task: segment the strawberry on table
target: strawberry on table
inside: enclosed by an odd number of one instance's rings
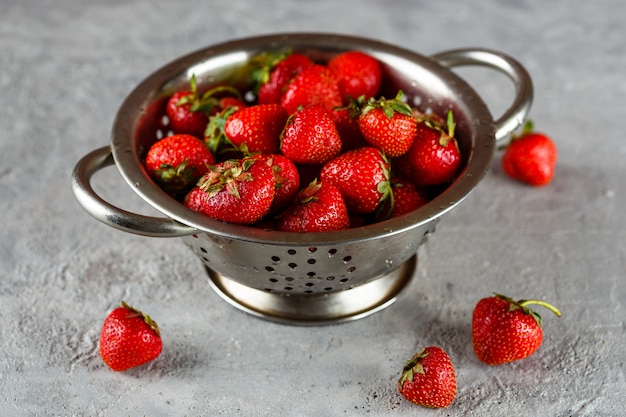
[[[454,135],[455,131],[455,125],[452,112],[450,110],[445,126],[437,120],[432,118],[426,118],[417,125],[415,138],[408,152],[394,160],[394,166],[401,175],[418,186],[440,185],[452,181],[458,173],[462,162],[460,151]]]
[[[525,358],[533,354],[542,344],[543,337],[541,316],[527,306],[534,304],[543,306],[547,308],[560,318],[561,314],[557,308],[543,301],[537,300],[523,300],[515,301],[508,297],[496,293],[494,296],[481,299],[475,306],[472,319],[472,331],[473,347],[476,355],[479,360],[489,365],[497,365]]]
[[[270,166],[274,175],[275,193],[271,208],[269,214],[276,214],[282,211],[291,204],[300,187],[300,177],[298,169],[294,163],[288,158],[281,154],[258,154],[251,157],[263,161]]]
[[[186,134],[174,134],[158,141],[151,146],[145,158],[145,167],[149,174],[162,189],[171,194],[176,194],[187,189],[208,171],[208,166],[215,162],[215,158],[203,141],[193,136]]]
[[[549,184],[552,180],[554,173],[558,155],[558,151],[555,143],[550,137],[543,133],[533,131],[533,124],[529,120],[526,124],[521,134],[513,136],[505,151],[501,161],[504,172],[511,177],[533,186],[543,186]]]
[[[293,114],[300,108],[314,104],[320,105],[329,110],[342,105],[342,99],[338,84],[333,73],[328,67],[318,64],[314,64],[301,72],[289,83],[281,99],[282,106],[286,109],[289,114]]]
[[[401,376],[398,382],[398,390],[405,399],[415,404],[431,408],[441,408],[448,407],[453,401],[456,395],[457,384],[454,368],[449,356],[442,348],[435,346],[425,348],[406,362]]]
[[[395,99],[387,99],[383,98],[377,99],[372,98],[363,106],[361,114],[358,121],[359,127],[366,141],[373,146],[383,150],[388,157],[392,158],[397,157],[407,152],[411,146],[415,136],[417,124],[410,106],[406,103],[402,101],[403,92],[399,92]]]
[[[116,371],[122,371],[142,365],[153,360],[158,357],[162,350],[162,342],[158,325],[148,316],[122,301],[121,306],[110,312],[105,320],[101,331],[100,344],[100,354],[104,362],[112,369]]]
[[[336,126],[331,117],[330,112],[320,105],[314,104],[298,110],[289,117],[280,138],[280,151],[297,164],[323,164],[340,153],[342,145]]]
[[[229,115],[224,123],[223,131],[229,141],[239,149],[245,144],[247,152],[252,153],[278,153],[279,149],[280,135],[284,127],[288,117],[287,112],[278,104],[259,104],[234,112]]]
[[[391,191],[389,172],[389,162],[381,151],[372,147],[363,147],[343,153],[327,162],[322,168],[320,174],[321,183],[329,183],[335,185],[340,191],[350,212],[357,214],[366,214],[375,212],[385,200],[390,197]]]
[[[187,195],[184,201],[185,206],[213,218],[226,222],[238,224],[252,224],[257,222],[267,215],[271,207],[275,193],[274,174],[271,168],[264,162],[251,158],[245,158],[241,160],[228,160],[213,166],[209,171]]]
[[[333,185],[314,181],[299,192],[294,201],[279,218],[278,228],[282,231],[297,232],[319,232],[345,229],[350,226],[350,221],[345,203],[338,189]]]
[[[366,100],[377,95],[381,85],[382,79],[382,71],[379,62],[373,57],[361,51],[352,50],[344,52],[336,56],[329,61],[327,65],[333,72],[336,76],[341,94],[344,102],[362,97]]]

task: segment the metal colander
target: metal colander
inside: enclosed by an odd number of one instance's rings
[[[331,34],[293,33],[239,39],[206,48],[177,59],[146,78],[133,90],[120,107],[112,129],[112,144],[89,153],[78,162],[72,176],[72,189],[82,207],[97,219],[113,227],[136,234],[158,237],[181,237],[205,265],[211,285],[229,303],[249,313],[275,321],[298,324],[333,323],[362,317],[382,309],[393,302],[415,275],[418,248],[434,230],[441,216],[459,204],[481,180],[490,167],[497,141],[506,137],[525,121],[532,99],[532,84],[527,72],[516,60],[499,52],[483,49],[454,50],[427,57],[408,50],[370,39]],[[346,50],[361,50],[375,57],[382,63],[384,81],[381,93],[389,97],[401,89],[413,105],[423,111],[444,114],[452,109],[457,124],[456,135],[464,159],[462,171],[456,180],[426,205],[406,215],[371,225],[341,231],[317,233],[289,233],[224,223],[188,209],[161,190],[144,170],[142,161],[151,144],[165,134],[161,118],[166,99],[176,91],[186,88],[193,73],[200,88],[207,88],[225,82],[234,83],[251,57],[263,52],[276,52],[287,48],[307,54],[314,60],[325,61]],[[485,66],[503,73],[513,81],[516,93],[512,104],[499,119],[494,121],[486,105],[474,90],[449,68],[463,65]],[[123,178],[145,201],[162,213],[165,217],[151,217],[129,212],[105,202],[91,187],[91,178],[99,170],[111,164],[116,165]]]

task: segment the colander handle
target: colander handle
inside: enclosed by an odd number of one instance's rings
[[[184,236],[199,233],[196,229],[168,218],[146,216],[129,212],[114,206],[104,200],[96,193],[91,185],[91,178],[99,170],[114,164],[111,148],[107,146],[95,150],[84,156],[75,167],[71,179],[72,190],[80,205],[91,215],[105,224],[124,231],[144,236],[159,237],[173,237]]]
[[[501,117],[494,121],[496,141],[500,141],[507,137],[524,123],[529,112],[533,97],[533,88],[532,81],[527,71],[517,60],[503,53],[487,49],[456,49],[443,52],[430,56],[440,64],[447,67],[474,65],[489,67],[503,73],[511,79],[515,85],[515,94],[514,101]]]

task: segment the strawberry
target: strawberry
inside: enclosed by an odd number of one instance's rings
[[[202,140],[187,134],[174,134],[158,141],[151,146],[145,158],[145,167],[149,174],[162,189],[171,194],[176,194],[187,189],[208,171],[208,166],[216,162],[214,157]]]
[[[387,99],[383,98],[377,99],[371,98],[364,106],[358,121],[359,127],[366,141],[372,145],[384,151],[387,156],[391,158],[400,156],[409,150],[414,139],[416,131],[416,121],[413,115],[411,107],[406,103],[402,101],[403,93],[399,92],[395,99]]]
[[[393,199],[387,199],[393,202],[393,206],[389,217],[394,218],[408,213],[417,209],[427,203],[428,199],[420,193],[412,183],[407,180],[399,178],[392,178],[391,183]]]
[[[248,153],[278,153],[280,140],[280,135],[284,127],[288,117],[287,112],[278,104],[259,104],[242,109],[229,115],[224,123],[223,131],[230,142],[237,147],[241,149],[244,144]]]
[[[362,214],[373,213],[381,204],[386,199],[390,197],[391,192],[388,161],[381,151],[372,147],[363,147],[343,153],[327,162],[322,168],[320,174],[321,183],[329,183],[334,185],[340,190],[350,213]]]
[[[184,204],[189,208],[221,221],[238,224],[253,224],[262,219],[269,211],[275,194],[274,175],[272,170],[266,163],[250,158],[245,158],[240,160],[228,160],[213,166],[209,171],[185,197]]]
[[[405,365],[398,383],[398,390],[405,399],[415,404],[431,408],[441,408],[448,407],[453,401],[456,395],[457,384],[454,368],[449,356],[442,348],[435,346],[431,346],[423,349],[420,353],[416,353]]]
[[[297,53],[293,53],[281,59],[268,68],[260,81],[260,85],[258,89],[257,100],[259,104],[276,103],[280,104],[282,96],[291,80],[305,69],[313,65],[313,63],[307,56]]]
[[[339,154],[342,146],[339,134],[329,112],[321,105],[314,104],[298,110],[290,116],[280,137],[280,151],[297,164],[322,164]]]
[[[230,96],[219,98],[217,106],[219,110],[223,110],[233,106],[234,111],[242,110],[248,107],[247,103],[238,97]],[[216,111],[217,113],[217,108]]]
[[[433,118],[426,118],[417,125],[415,138],[409,150],[395,161],[394,165],[402,176],[419,186],[426,186],[443,184],[452,181],[459,171],[462,161],[460,151],[454,135],[455,124],[453,118],[452,112],[448,112],[447,128]]]
[[[377,95],[382,81],[382,71],[379,63],[375,58],[360,51],[346,51],[332,58],[327,65],[335,74],[343,100],[347,102],[351,99],[357,99],[362,96],[367,100]]]
[[[512,178],[519,180],[533,186],[543,186],[549,184],[553,177],[558,155],[557,147],[552,139],[548,136],[539,132],[534,132],[532,122],[528,121],[521,134],[513,136],[504,153],[501,161],[504,172]]]
[[[258,154],[251,157],[263,161],[271,167],[274,174],[275,194],[269,214],[276,214],[284,210],[290,204],[300,188],[300,179],[299,172],[295,164],[288,158],[281,154]]]
[[[166,112],[169,122],[169,126],[175,133],[185,133],[199,137],[203,134],[208,122],[208,116],[204,112],[196,110],[192,110],[192,104],[195,99],[195,94],[191,91],[181,91],[172,95],[168,100],[166,106]]]
[[[347,105],[340,107],[333,108],[330,112],[332,118],[335,124],[342,143],[342,152],[370,145],[365,140],[359,128],[358,119],[361,112],[362,100],[352,100],[350,99]]]
[[[281,99],[281,103],[288,113],[292,114],[300,108],[315,104],[321,105],[328,110],[342,105],[342,99],[338,84],[331,70],[325,66],[319,64],[315,64],[303,70],[295,77],[287,87]]]
[[[560,317],[561,313],[557,308],[545,302],[537,300],[521,300],[517,301],[505,296],[495,294],[494,296],[482,299],[477,303],[473,312],[472,323],[472,331],[473,347],[476,355],[479,360],[489,365],[497,365],[525,358],[533,354],[541,346],[543,337],[541,316],[529,308],[528,305],[535,304],[545,307]]]
[[[106,364],[115,371],[123,371],[149,362],[158,357],[162,350],[162,342],[158,325],[148,316],[122,301],[120,306],[109,313],[104,322],[101,333],[100,342],[100,355]]]
[[[185,133],[193,135],[197,137],[202,137],[208,121],[208,115],[213,111],[218,101],[211,96],[218,91],[225,90],[239,94],[234,88],[226,86],[217,88],[217,90],[208,92],[202,96],[198,93],[195,75],[192,75],[189,82],[190,86],[188,90],[179,91],[171,96],[166,103],[166,114],[168,118],[170,128],[176,133]]]
[[[298,193],[293,204],[280,216],[278,226],[279,230],[293,232],[319,232],[345,229],[349,227],[350,223],[346,206],[341,194],[337,188],[331,184],[323,183],[314,181]]]

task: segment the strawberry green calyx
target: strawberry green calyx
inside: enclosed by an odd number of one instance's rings
[[[561,317],[561,313],[559,309],[552,305],[544,301],[531,299],[532,300],[520,300],[516,301],[509,297],[496,293],[494,293],[495,296],[503,300],[507,301],[510,305],[509,311],[514,311],[520,309],[526,314],[528,314],[532,316],[540,328],[542,325],[542,317],[532,309],[527,306],[529,305],[539,305],[544,307],[553,312],[557,317]]]
[[[448,114],[447,115],[447,123],[446,121],[447,127],[447,133],[450,138],[454,138],[456,124],[454,120],[454,116],[452,110],[449,110]]]
[[[383,160],[380,164],[384,174],[385,179],[381,181],[377,184],[377,191],[381,194],[378,201],[379,205],[375,216],[378,221],[385,220],[391,217],[395,203],[389,169],[389,161],[386,155],[382,151],[381,153]]]
[[[300,204],[306,204],[310,202],[318,199],[317,195],[322,185],[315,178],[308,186],[304,188],[300,194],[297,202]]]
[[[446,147],[450,141],[454,141],[454,142],[458,150],[458,144],[454,137],[456,128],[456,124],[452,110],[449,110],[447,114],[445,125],[444,125],[443,121],[427,116],[423,115],[419,115],[417,118],[418,122],[422,121],[425,125],[434,130],[440,132],[439,145]]]
[[[225,124],[228,117],[238,111],[236,107],[232,106],[226,108],[220,112],[210,117],[204,135],[204,139],[210,151],[215,155],[219,155],[228,151],[237,150],[237,147],[230,141],[225,133]]]
[[[250,81],[253,86],[253,90],[257,92],[262,84],[266,83],[269,81],[271,70],[293,53],[290,47],[288,50],[282,50],[271,52],[266,51],[254,56],[249,60],[248,67]]]
[[[241,93],[234,87],[225,85],[221,85],[211,89],[200,96],[198,92],[196,76],[193,73],[189,80],[190,92],[179,99],[176,103],[177,106],[181,106],[186,104],[190,105],[189,110],[192,112],[203,112],[208,114],[215,108],[219,106],[219,102],[215,95],[222,93],[228,93],[228,95],[241,99]]]
[[[207,200],[218,194],[224,187],[233,196],[240,198],[237,182],[246,181],[251,181],[252,177],[248,171],[250,167],[255,161],[252,159],[246,159],[241,163],[235,160],[230,160],[226,161],[222,164],[215,166],[211,166],[207,175],[201,179],[198,185],[207,195]]]
[[[424,368],[420,361],[425,358],[430,354],[425,350],[420,351],[422,352],[417,353],[409,360],[405,364],[400,378],[398,382],[401,384],[407,381],[413,381],[415,373],[423,375],[425,374]]]
[[[161,186],[167,191],[169,190],[174,191],[184,188],[191,184],[195,177],[194,174],[196,170],[194,167],[189,167],[189,159],[187,159],[175,167],[168,164],[162,164],[154,174],[157,175],[161,182]]]
[[[156,334],[156,335],[160,337],[160,331],[158,326],[156,322],[149,316],[145,314],[139,310],[129,305],[125,301],[121,301],[121,307],[129,311],[127,318],[137,317],[141,317],[144,321]]]
[[[189,81],[190,89],[190,93],[180,98],[176,103],[177,106],[181,106],[187,104],[192,104],[192,108],[195,101],[197,101],[197,85],[196,81],[195,74],[192,74]]]
[[[498,145],[498,150],[504,150],[509,147],[512,143],[519,140],[523,137],[530,134],[534,132],[534,122],[529,119],[525,121],[523,126],[519,132],[511,134],[509,141],[499,146]]]
[[[362,109],[362,114],[365,114],[374,109],[378,108],[382,109],[387,118],[391,119],[396,112],[407,116],[413,116],[413,109],[403,100],[404,95],[402,91],[399,91],[394,99],[387,99],[383,97],[376,99],[373,97],[366,102]]]

